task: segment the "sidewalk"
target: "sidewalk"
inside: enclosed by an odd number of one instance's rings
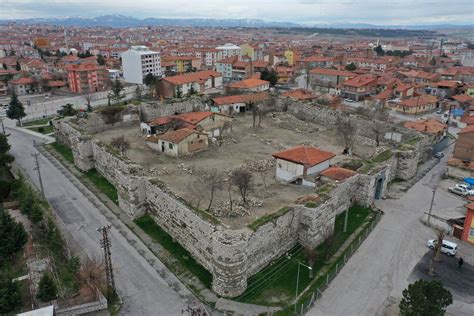
[[[173,267],[176,261],[170,253],[159,244],[157,243],[130,219],[119,207],[103,193],[96,188],[78,169],[53,150],[49,150],[41,146],[37,149],[77,186],[77,187],[110,221],[111,217],[107,212],[111,212],[137,236],[155,256],[157,258],[145,258],[152,266],[158,265],[157,271],[162,277],[168,281],[170,287],[181,293],[181,291],[179,283],[184,283],[189,288],[197,289],[198,293],[193,293],[200,296],[205,302],[214,303],[218,300],[217,296],[203,285],[196,277],[189,272],[179,275],[175,274],[170,271],[168,267]],[[116,227],[119,231],[134,248],[134,242],[127,237],[127,231]],[[172,280],[178,278],[181,282],[176,282]],[[138,249],[136,250],[143,256],[143,252]],[[103,203],[106,207],[100,207]],[[92,195],[87,191],[93,192]]]

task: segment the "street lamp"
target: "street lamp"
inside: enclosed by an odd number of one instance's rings
[[[310,270],[312,270],[312,267],[304,264],[299,261],[298,262],[297,276],[296,289],[295,300],[294,307],[294,311],[296,314],[297,305],[298,289],[299,285],[299,281],[300,265],[301,265],[309,269]]]

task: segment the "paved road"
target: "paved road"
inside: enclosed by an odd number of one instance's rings
[[[113,216],[103,216],[95,206],[49,161],[40,155],[40,162],[46,196],[67,228],[90,257],[101,257],[102,252],[98,244],[99,235],[96,230],[99,226],[113,222],[129,233],[126,240],[114,226],[111,231],[112,253],[112,258],[115,270],[116,282],[119,292],[124,301],[121,314],[126,315],[182,315],[181,310],[187,307],[182,296],[170,288],[167,282],[156,272],[155,268],[144,259],[141,253],[148,258],[154,258],[153,254],[145,247],[141,241]],[[12,146],[11,153],[15,156],[16,160],[37,185],[37,173],[33,169],[33,159],[30,155],[35,151],[32,145],[34,136],[9,128],[6,131],[11,134],[9,140]],[[162,263],[158,261],[152,264],[156,267],[162,267]],[[187,290],[182,289],[181,293],[186,296],[190,295]],[[173,276],[166,277],[173,282],[178,282]],[[127,240],[133,240],[134,247]]]
[[[436,166],[423,178],[398,200],[384,200],[377,204],[385,213],[380,222],[324,293],[320,301],[309,311],[307,315],[382,315],[390,299],[401,297],[402,290],[409,285],[409,277],[413,269],[427,251],[425,244],[428,239],[434,238],[435,235],[431,229],[423,225],[419,220],[424,212],[428,210],[431,197],[432,187],[444,169],[447,158],[444,158],[441,163]],[[448,209],[465,203],[462,199],[443,190],[438,190],[435,199],[433,210]],[[461,302],[457,302],[447,311],[459,315],[474,315],[474,307]]]

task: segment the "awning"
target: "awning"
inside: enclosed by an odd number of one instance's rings
[[[472,186],[474,186],[474,178],[464,178],[463,181]]]

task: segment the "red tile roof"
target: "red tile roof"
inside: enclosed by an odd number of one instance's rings
[[[249,89],[258,87],[264,85],[269,84],[269,82],[268,81],[252,78],[248,79],[247,79],[230,84],[229,83],[229,87],[233,88],[244,89]]]
[[[323,68],[314,68],[309,70],[310,74],[320,74],[325,75],[340,76],[353,77],[358,75],[352,72],[340,70]]]
[[[301,145],[276,153],[272,155],[273,157],[293,162],[307,166],[313,166],[319,164],[336,156],[334,153],[329,152],[320,150],[314,147],[307,146]]]
[[[341,181],[346,179],[356,174],[356,172],[351,170],[340,167],[335,167],[333,166],[319,173],[323,176],[334,180]]]
[[[362,87],[375,82],[377,81],[377,78],[375,77],[365,75],[361,75],[347,80],[342,83],[342,85],[346,86],[355,87]]]
[[[308,91],[304,89],[296,89],[288,91],[287,91],[282,94],[284,96],[299,100],[310,100],[316,98],[316,94],[315,96],[311,91]]]
[[[423,95],[416,97],[412,97],[408,99],[402,100],[401,104],[408,107],[417,107],[426,105],[431,104],[437,102],[438,98],[434,96],[430,95]]]
[[[186,83],[196,82],[200,83],[213,77],[222,77],[221,73],[214,71],[210,70],[208,71],[202,71],[191,73],[184,74],[176,76],[168,77],[166,77],[162,80],[164,80],[171,83],[175,85],[180,85]]]
[[[453,99],[461,103],[464,103],[474,101],[474,98],[466,94],[461,94],[463,95],[458,95],[452,96]]]
[[[197,124],[208,117],[209,117],[216,114],[215,113],[208,111],[204,112],[190,112],[181,114],[177,116],[177,118],[188,123],[196,125]]]
[[[462,134],[467,133],[474,132],[474,125],[469,125],[471,126],[468,126],[462,129],[458,132],[458,134]]]
[[[12,80],[11,83],[11,84],[15,85],[20,84],[33,84],[34,80],[32,78],[26,77],[22,77],[24,78],[20,78],[16,80]]]
[[[162,140],[167,141],[173,143],[178,143],[185,139],[187,137],[195,133],[199,133],[194,130],[186,128],[185,128],[174,131],[166,132],[166,133],[158,135],[153,135],[147,138],[147,141],[158,143],[158,140]]]
[[[443,123],[436,119],[422,119],[414,121],[409,121],[405,122],[404,126],[408,128],[416,130],[420,132],[424,132],[432,134],[437,134],[441,132],[447,128],[447,125]]]
[[[218,97],[212,99],[216,105],[225,105],[237,103],[242,103],[255,102],[267,100],[271,99],[271,95],[267,92],[258,92],[260,93],[249,94],[245,94],[229,96]]]

